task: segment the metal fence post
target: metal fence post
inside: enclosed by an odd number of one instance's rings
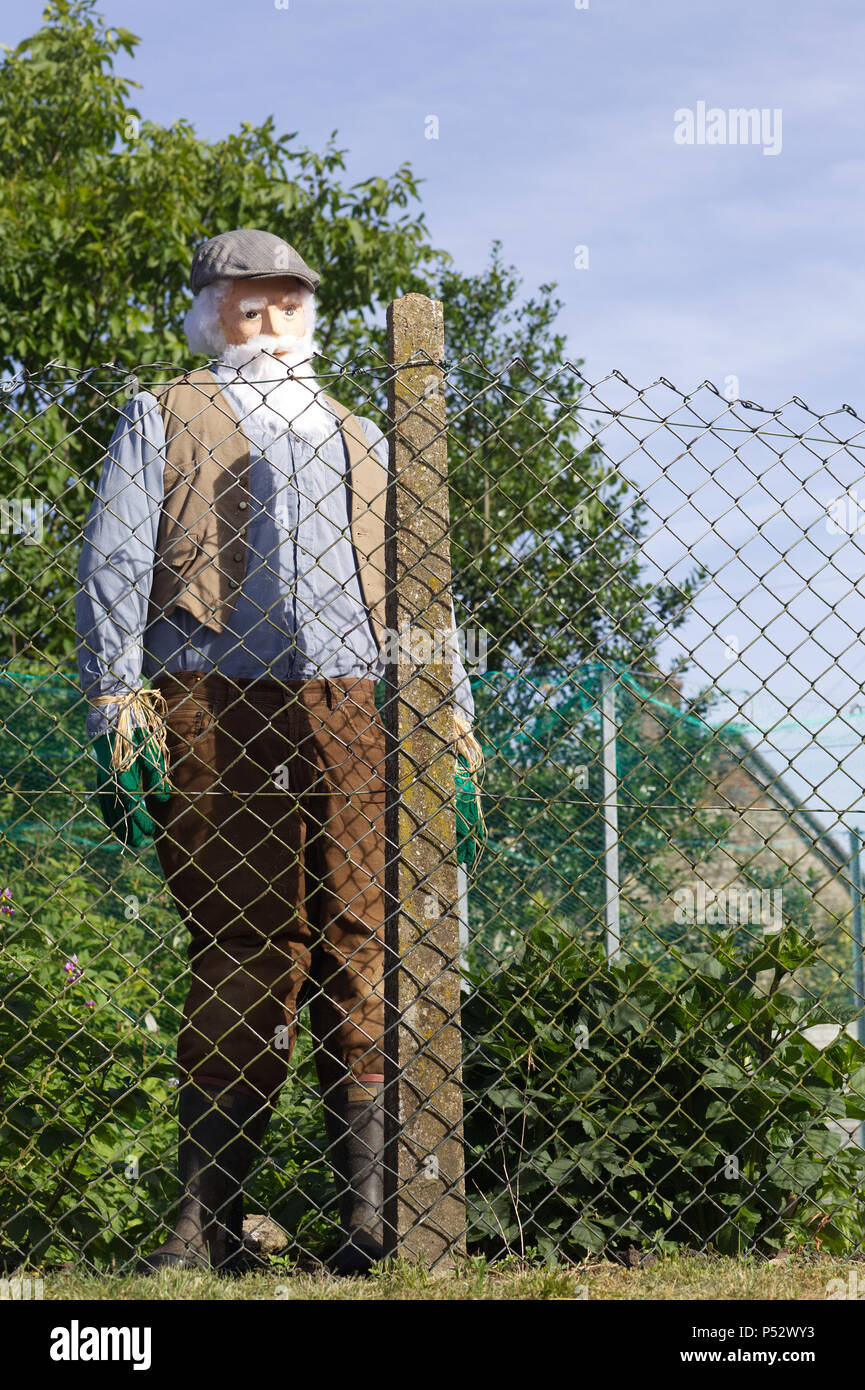
[[[619,963],[621,953],[619,857],[616,695],[616,676],[612,669],[604,665],[601,670],[601,731],[604,786],[603,805],[605,852],[604,857],[605,891],[606,953],[608,962]]]
[[[454,794],[453,721],[451,657],[449,507],[442,361],[444,350],[442,305],[424,296],[411,293],[391,303],[388,314],[390,448],[386,620],[389,633],[401,635],[386,669],[387,784],[387,1042],[386,1104],[388,1117],[385,1210],[388,1249],[393,1253],[444,1269],[465,1249],[465,1217],[460,1024],[459,925]]]
[[[861,836],[857,827],[851,827],[850,832],[851,858],[851,870],[850,885],[852,909],[853,963],[853,997],[858,1014],[857,1021],[857,1038],[860,1043],[865,1044],[865,958],[863,954],[863,913],[861,867]],[[865,1150],[865,1121],[859,1125],[859,1145]]]

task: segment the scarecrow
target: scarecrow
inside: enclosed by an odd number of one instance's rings
[[[212,363],[133,396],[114,430],[84,532],[76,613],[80,673],[99,772],[99,802],[108,827],[132,849],[153,838],[166,882],[188,931],[191,981],[178,1041],[180,1202],[172,1233],[137,1268],[207,1267],[233,1273],[244,1266],[242,1193],[287,1073],[302,1008],[307,1005],[332,1163],[340,1196],[341,1236],[330,1267],[339,1273],[366,1272],[383,1253],[384,733],[373,694],[383,670],[385,442],[373,422],[356,418],[319,388],[312,367],[317,275],[287,242],[263,230],[241,229],[218,235],[197,248],[190,271],[193,300],[184,325],[190,349]],[[474,705],[464,667],[454,649],[455,730],[461,778],[468,778],[480,751],[470,731]]]

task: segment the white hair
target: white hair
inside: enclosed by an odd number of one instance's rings
[[[229,279],[223,278],[211,282],[198,292],[184,318],[183,327],[190,350],[194,353],[218,358],[222,356],[227,346],[220,319],[223,300],[233,282]],[[305,335],[311,342],[315,326],[315,295],[302,281],[294,280],[298,300],[304,311]]]
[[[293,278],[293,290],[304,312],[304,332],[300,337],[289,334],[277,337],[259,334],[238,344],[227,344],[220,319],[223,300],[233,281],[222,277],[203,288],[196,296],[183,322],[190,350],[218,359],[212,369],[224,383],[244,430],[262,449],[290,428],[315,446],[332,435],[339,429],[333,416],[320,399],[321,392],[311,361],[317,350],[313,340],[315,324],[315,296],[308,286]],[[240,307],[261,307],[266,286],[251,287],[248,298],[241,301]]]

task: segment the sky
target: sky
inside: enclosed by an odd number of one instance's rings
[[[419,177],[431,237],[465,273],[482,270],[495,238],[523,278],[526,294],[554,280],[565,306],[559,323],[595,392],[589,399],[601,411],[627,407],[636,417],[630,431],[617,419],[601,437],[608,454],[652,503],[654,523],[644,554],[657,573],[680,573],[699,558],[713,573],[684,629],[664,647],[665,659],[689,655],[692,687],[711,681],[734,692],[731,710],[750,698],[753,722],[768,730],[782,711],[789,728],[760,747],[827,819],[865,824],[865,759],[856,700],[862,693],[862,533],[831,531],[826,508],[843,489],[857,486],[865,508],[861,425],[850,413],[832,414],[828,433],[816,418],[849,404],[863,420],[865,161],[865,9],[858,0],[651,0],[244,0],[102,0],[101,14],[142,37],[134,59],[117,65],[142,85],[135,102],[146,117],[166,124],[182,116],[209,140],[268,117],[315,149],[336,130],[354,178],[389,172],[408,160]],[[686,113],[716,110],[713,132],[730,135],[728,111],[756,107],[766,123],[752,143],[684,141]],[[660,379],[694,396],[692,417],[719,420],[716,439],[692,427],[683,458],[681,438],[656,422],[682,402]],[[42,4],[19,0],[3,16],[0,39],[11,46],[39,27]],[[708,379],[722,393],[780,412],[774,444],[754,444],[751,427],[769,417],[698,389]],[[609,378],[617,370],[643,394]]]

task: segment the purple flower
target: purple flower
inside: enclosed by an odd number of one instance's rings
[[[75,983],[82,978],[84,972],[78,965],[77,955],[73,955],[70,960],[66,962],[64,967],[67,977],[66,984]]]
[[[15,909],[11,906],[9,901],[12,897],[12,893],[10,887],[5,887],[0,894],[0,913],[10,915],[14,914]]]
[[[85,1001],[85,1007],[90,1008],[95,1008],[96,1004],[94,1000]]]

